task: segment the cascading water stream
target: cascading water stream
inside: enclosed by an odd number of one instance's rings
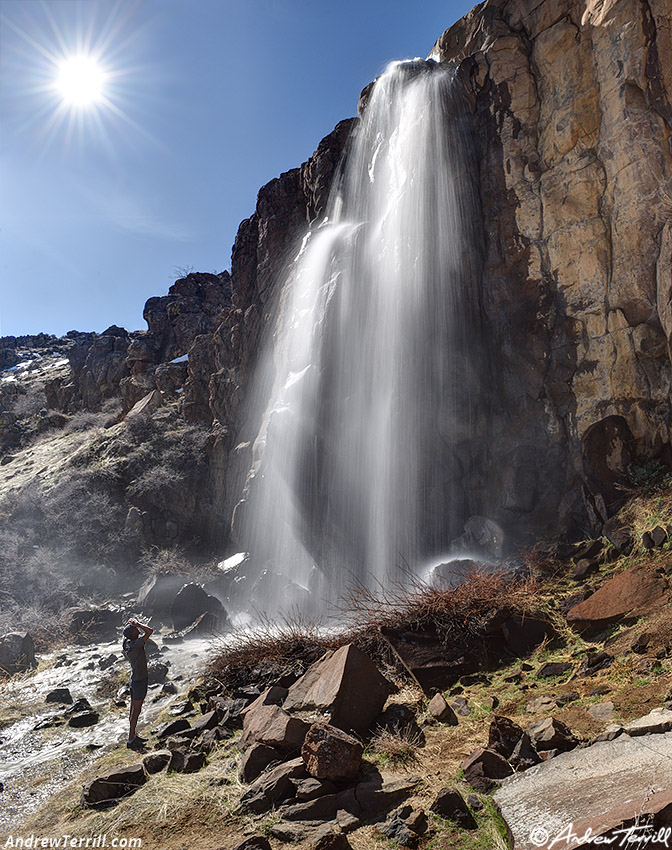
[[[472,435],[472,405],[479,388],[478,356],[470,353],[477,330],[477,284],[480,266],[480,226],[477,172],[473,163],[469,112],[464,90],[453,71],[429,60],[393,63],[377,81],[331,192],[326,221],[306,238],[280,299],[277,329],[260,380],[274,387],[255,446],[254,468],[247,485],[248,502],[243,537],[253,559],[334,601],[353,582],[371,586],[395,580],[441,550],[460,528],[464,517],[460,448]],[[267,609],[277,610],[282,604],[277,587]]]

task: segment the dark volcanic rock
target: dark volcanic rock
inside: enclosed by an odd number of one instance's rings
[[[325,723],[316,723],[311,726],[306,735],[301,750],[301,754],[309,774],[318,779],[324,779],[332,781],[344,781],[351,780],[357,775],[363,752],[363,745],[354,738],[335,727]]]
[[[453,788],[444,788],[435,799],[430,808],[431,811],[443,817],[453,821],[460,827],[466,829],[476,829],[476,823],[467,805],[459,792]]]
[[[142,765],[136,765],[116,770],[95,779],[85,785],[82,794],[82,804],[86,807],[99,807],[109,804],[129,795],[135,791],[148,780]]]

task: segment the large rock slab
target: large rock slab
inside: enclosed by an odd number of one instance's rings
[[[331,724],[343,729],[365,733],[380,714],[387,698],[394,690],[393,685],[383,677],[372,660],[351,644],[334,651],[329,651],[318,661],[296,682],[291,686],[282,707],[287,711],[317,710],[323,713]]]
[[[579,823],[595,823],[604,832],[621,823],[623,812],[643,811],[656,794],[668,791],[672,785],[672,731],[649,738],[621,736],[614,740],[596,743],[589,747],[574,749],[504,780],[493,797],[507,825],[513,840],[513,850],[531,850],[535,847],[548,848],[553,839],[571,823],[580,835]],[[541,830],[545,830],[549,841],[536,843],[542,835]],[[556,842],[555,847],[566,845]]]
[[[280,707],[275,705],[260,705],[256,709],[245,714],[243,724],[243,734],[241,740],[241,746],[246,747],[254,743],[259,743],[284,750],[298,750],[302,745],[310,725],[297,717],[292,717]]]
[[[615,576],[604,584],[586,600],[571,608],[567,615],[568,623],[582,631],[599,631],[614,623],[636,618],[649,613],[667,603],[670,598],[669,584],[652,566],[635,566]]]
[[[205,613],[212,614],[220,621],[220,628],[228,627],[228,615],[223,605],[217,598],[206,593],[201,585],[192,582],[184,585],[176,595],[170,607],[170,614],[175,632],[185,629]]]
[[[81,798],[82,804],[86,807],[94,808],[108,805],[133,793],[147,781],[147,776],[142,764],[118,769],[88,782],[84,787]]]

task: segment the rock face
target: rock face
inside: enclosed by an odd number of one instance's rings
[[[456,61],[471,94],[479,144],[486,252],[481,304],[500,363],[493,372],[500,409],[491,423],[492,492],[498,495],[487,513],[508,529],[514,522],[537,533],[552,528],[590,524],[597,529],[618,501],[630,462],[659,455],[669,444],[672,251],[670,127],[672,123],[672,48],[669,5],[659,2],[575,2],[571,0],[487,0],[443,34],[431,55],[441,61]]]
[[[11,632],[0,637],[0,674],[21,672],[37,665],[34,642],[30,634],[23,632]]]

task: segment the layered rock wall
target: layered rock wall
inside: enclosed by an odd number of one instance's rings
[[[482,4],[444,33],[431,54],[441,62],[456,62],[472,94],[479,146],[486,250],[482,306],[498,361],[493,373],[494,414],[490,424],[491,446],[490,513],[504,525],[539,534],[559,528],[598,526],[617,500],[618,486],[625,484],[628,463],[665,454],[669,445],[670,393],[672,156],[670,146],[672,83],[671,3],[625,0],[587,3],[570,0],[495,0]]]

